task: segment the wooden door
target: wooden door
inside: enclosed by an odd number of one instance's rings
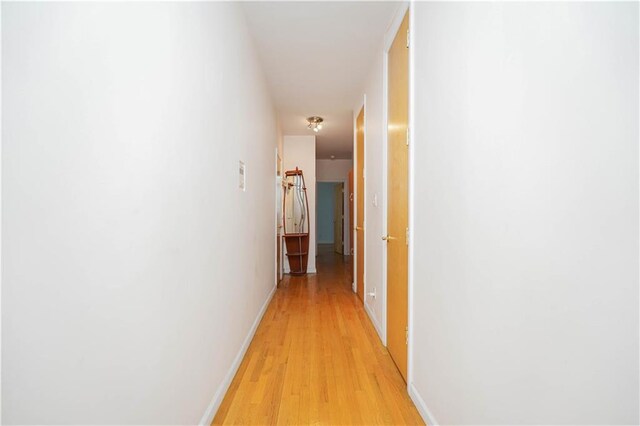
[[[348,215],[349,213],[349,255],[354,255],[354,218],[353,214],[354,208],[354,172],[352,168],[348,174],[348,184],[349,198],[349,202],[348,206],[349,210]]]
[[[407,12],[396,35],[388,55],[388,140],[387,213],[387,281],[387,345],[389,352],[406,382],[407,376],[408,285],[408,152],[407,137],[409,106],[409,82],[408,75],[409,59],[407,43],[409,12]]]
[[[364,171],[364,106],[359,113],[356,122],[356,156],[357,160],[356,171],[356,198],[357,208],[355,232],[356,240],[356,271],[357,293],[361,300],[364,301],[364,271],[365,259],[364,236],[364,196],[365,192]]]
[[[344,199],[344,183],[339,183],[334,186],[334,249],[336,253],[343,254],[343,223],[344,217],[343,213]]]

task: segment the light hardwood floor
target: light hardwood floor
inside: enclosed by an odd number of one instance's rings
[[[318,257],[318,274],[301,277],[285,277],[273,298],[239,369],[214,419],[213,424],[269,425],[274,424],[323,424],[342,425],[357,424],[372,425],[376,424],[411,425],[424,424],[406,391],[406,385],[386,349],[381,343],[359,299],[351,290],[350,265],[324,246]]]

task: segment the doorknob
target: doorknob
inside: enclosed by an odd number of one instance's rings
[[[363,229],[363,227],[356,226],[355,228],[354,226],[354,230],[357,231],[362,231]]]
[[[393,237],[389,235],[387,235],[382,237],[382,240],[386,241],[395,240],[398,238],[394,237]]]

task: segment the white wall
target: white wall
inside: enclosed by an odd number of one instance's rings
[[[436,420],[443,424],[603,424],[638,423],[638,188],[638,3],[521,3],[416,3],[413,29],[415,56],[415,241],[413,357],[412,386]]]
[[[394,39],[408,6],[406,2],[398,2],[395,14],[390,17],[389,25],[380,41],[379,50],[372,63],[367,77],[363,84],[362,94],[354,105],[354,126],[364,100],[365,112],[365,251],[365,307],[382,341],[386,345],[386,247],[382,237],[386,232],[386,177],[387,171],[385,101],[384,93],[386,89],[385,59],[387,50]],[[376,293],[375,299],[368,293]]]
[[[310,226],[309,255],[307,273],[316,273],[316,203],[316,140],[315,136],[292,136],[284,135],[284,149],[285,155],[283,160],[285,171],[293,170],[297,167],[303,171],[306,186],[309,205]],[[284,263],[286,274],[290,271],[287,259]]]
[[[213,394],[222,395],[230,369],[261,309],[274,287],[274,152],[276,144],[275,113],[238,5],[225,3],[8,3],[2,5],[3,120],[2,145],[2,351],[2,421],[6,424],[194,424],[211,415]],[[238,160],[247,163],[247,192],[238,190]]]
[[[343,211],[345,212],[344,223],[344,251],[344,255],[350,255],[349,250],[350,245],[349,230],[351,225],[349,218],[349,193],[348,176],[349,172],[353,167],[353,160],[337,159],[332,160],[318,159],[316,162],[316,174],[318,182],[344,182],[344,200]]]
[[[365,307],[382,341],[386,343],[386,321],[384,309],[386,301],[386,290],[384,246],[381,238],[384,234],[386,227],[384,180],[386,167],[385,163],[386,159],[384,142],[383,138],[386,130],[383,118],[383,58],[384,46],[381,39],[379,52],[372,64],[363,89],[366,96],[365,105],[365,280]],[[362,106],[362,99],[354,107],[354,115],[356,118]],[[375,298],[370,295],[373,291],[377,294]]]
[[[338,159],[332,160],[322,159],[318,159],[316,163],[317,181],[342,181],[348,178],[348,173],[353,167],[353,160]]]

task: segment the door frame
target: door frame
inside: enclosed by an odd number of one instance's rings
[[[357,263],[359,254],[357,248],[357,230],[356,232],[358,208],[357,203],[359,191],[357,180],[357,169],[358,165],[357,158],[357,118],[361,110],[363,111],[363,155],[364,159],[363,172],[363,178],[366,187],[367,178],[366,180],[367,136],[367,121],[366,94],[364,94],[361,102],[353,112],[353,187],[354,191],[353,210],[353,218],[354,223],[350,224],[353,228],[354,244],[353,265],[352,263],[353,273],[352,291],[357,294]],[[365,247],[365,254],[367,239],[366,234],[367,224],[366,226],[367,200],[366,191],[363,191],[363,247]],[[366,302],[367,288],[366,289],[367,278],[366,255],[363,264],[363,305],[367,306]]]
[[[414,278],[413,274],[414,266],[414,192],[415,187],[414,174],[414,136],[415,132],[414,117],[414,49],[409,47],[409,99],[408,118],[409,131],[408,164],[408,220],[409,234],[408,257],[408,325],[409,331],[407,349],[407,389],[410,395],[417,395],[413,389],[413,357],[414,315],[413,302]],[[415,29],[414,24],[415,6],[414,2],[402,2],[398,8],[384,39],[383,60],[383,82],[382,103],[383,113],[382,158],[383,162],[382,209],[383,235],[387,235],[388,205],[388,105],[388,54],[397,33],[407,11],[409,11],[409,44],[413,47]],[[382,283],[384,298],[382,302],[382,311],[383,343],[386,347],[387,340],[387,246],[383,243],[383,250]]]

